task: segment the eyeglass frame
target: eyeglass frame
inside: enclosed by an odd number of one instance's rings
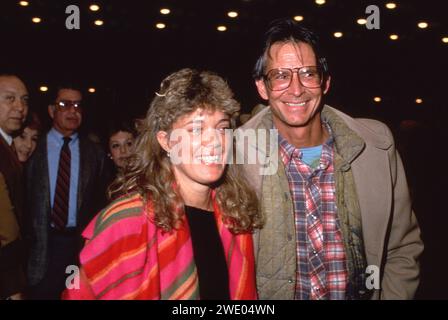
[[[291,85],[294,75],[294,73],[297,73],[299,82],[303,87],[311,89],[315,89],[321,87],[324,81],[324,75],[323,68],[319,66],[303,66],[299,68],[277,68],[271,69],[263,75],[263,78],[267,84],[267,87],[272,91],[280,91],[288,89]],[[288,70],[292,75],[290,79],[289,83],[285,88],[279,89],[273,89],[271,86],[270,81],[268,76],[270,72],[274,71],[275,70]],[[304,68],[316,68],[320,77],[320,84],[316,86],[310,87],[306,85],[303,84],[299,74],[300,70]]]
[[[75,111],[80,112],[82,111],[82,102],[80,101],[62,100],[54,103],[55,107],[62,111],[66,111],[67,110],[71,107],[73,106],[75,110]],[[66,105],[61,106],[61,103]]]

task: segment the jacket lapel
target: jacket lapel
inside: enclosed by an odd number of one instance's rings
[[[77,211],[78,219],[83,200],[83,196],[87,186],[88,180],[91,175],[91,167],[92,166],[88,165],[94,161],[91,157],[90,153],[87,149],[86,143],[84,139],[80,137],[79,140],[79,155],[80,159],[79,170],[79,179],[78,183],[77,202]]]

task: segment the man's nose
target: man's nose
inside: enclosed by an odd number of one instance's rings
[[[26,112],[27,108],[28,107],[26,102],[22,99],[18,98],[19,99],[15,99],[14,106],[14,108],[18,110],[23,113]]]
[[[293,72],[290,86],[288,88],[288,92],[296,96],[300,96],[304,90],[304,88],[299,79],[299,76],[297,72]]]

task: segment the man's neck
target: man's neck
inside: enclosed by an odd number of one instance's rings
[[[71,137],[74,133],[75,135],[76,131],[72,131],[62,130],[59,128],[55,126],[53,126],[53,129],[64,137]]]
[[[279,120],[275,118],[273,119],[274,125],[278,130],[279,134],[289,142],[289,143],[297,148],[301,148],[312,147],[316,146],[321,145],[328,139],[329,135],[327,131],[322,124],[319,117],[315,117],[317,118],[307,126],[299,127],[292,127],[287,125]]]

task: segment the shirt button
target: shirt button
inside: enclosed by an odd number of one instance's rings
[[[293,280],[292,279],[288,279],[288,283],[293,283]]]
[[[315,250],[314,250],[311,252],[315,255],[317,255],[317,251]]]
[[[287,234],[287,238],[289,242],[290,241],[292,240],[292,235],[291,234]]]
[[[312,219],[315,220],[318,218],[314,215],[311,215]]]

